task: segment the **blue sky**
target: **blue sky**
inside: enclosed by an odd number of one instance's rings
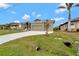
[[[61,10],[63,9],[60,10],[56,8],[60,5],[64,5],[63,4],[49,3],[34,3],[36,4],[32,3],[14,3],[12,4],[0,3],[0,24],[4,24],[12,22],[24,22],[28,21],[31,22],[36,19],[38,18],[39,19],[44,20],[48,19],[51,20],[55,20],[55,22],[54,26],[58,26],[60,24],[65,23],[63,22],[67,21],[67,10],[65,9]],[[74,18],[78,18],[79,16],[79,12],[78,14],[79,7],[75,7],[73,8],[72,9],[72,20]]]

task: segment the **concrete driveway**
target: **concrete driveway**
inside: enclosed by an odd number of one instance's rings
[[[26,31],[28,32],[23,32],[10,34],[0,36],[0,44],[13,40],[15,40],[15,39],[23,37],[28,36],[36,35],[45,34],[45,31]],[[49,33],[53,33],[51,30]]]

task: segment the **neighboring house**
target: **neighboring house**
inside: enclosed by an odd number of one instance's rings
[[[31,28],[31,23],[29,22],[24,22],[22,23],[21,24],[21,29],[30,30]]]
[[[19,23],[10,23],[10,29],[21,29],[21,24]]]
[[[30,23],[28,22],[25,22],[21,23],[10,23],[10,29],[24,29],[28,30],[29,26]]]
[[[28,22],[18,23],[10,23],[7,27],[5,26],[0,26],[0,29],[8,29],[6,28],[13,30],[15,30],[20,29],[25,30],[38,31],[45,31],[46,29],[45,25],[46,27],[46,21],[34,20],[36,21],[30,22],[32,23]],[[53,21],[49,21],[52,23],[49,25],[49,29],[47,30],[52,31],[53,29]]]
[[[9,24],[4,24],[6,25],[0,25],[0,29],[2,30],[3,28],[3,30],[8,29],[10,29]]]
[[[4,25],[0,25],[0,28],[1,30],[6,28],[5,27]]]
[[[79,18],[77,18],[72,20],[71,21],[71,26],[70,24],[71,30],[72,31],[77,31],[79,28]],[[64,22],[66,23],[62,24],[59,26],[60,30],[65,31],[67,31],[68,26],[68,22]]]
[[[0,29],[2,30],[3,29],[8,29],[15,30],[20,29],[24,29],[28,28],[28,24],[31,24],[27,22],[20,23],[16,23],[14,22],[12,23],[7,24],[3,25],[0,25]]]

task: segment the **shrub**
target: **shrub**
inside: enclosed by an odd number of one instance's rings
[[[56,30],[55,31],[60,29],[58,28],[60,27],[56,27],[52,30]]]
[[[77,30],[79,33],[79,28]]]

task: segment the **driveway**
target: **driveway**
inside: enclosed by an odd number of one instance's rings
[[[23,37],[28,36],[36,35],[45,34],[45,31],[26,31],[28,32],[23,32],[10,34],[0,36],[0,44],[13,40]],[[48,32],[51,33],[52,33],[52,31]]]

